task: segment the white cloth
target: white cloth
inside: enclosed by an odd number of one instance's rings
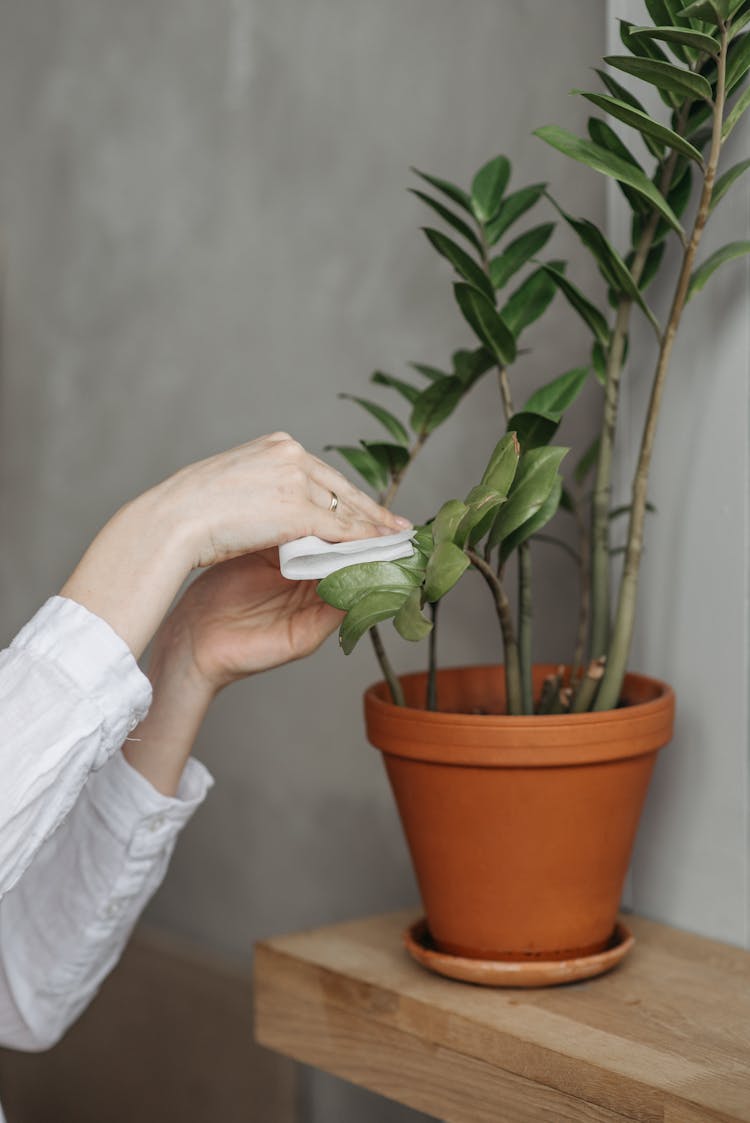
[[[53,596],[0,655],[0,861],[0,1045],[34,1051],[52,1046],[81,1012],[118,959],[136,919],[162,879],[180,829],[202,801],[213,781],[204,766],[193,759],[187,763],[176,798],[164,797],[128,764],[119,750],[129,731],[147,714],[152,690],[126,645],[106,623],[73,601]]]
[[[410,529],[390,535],[331,544],[314,536],[307,536],[279,546],[280,571],[284,577],[291,580],[321,579],[342,568],[371,561],[392,561],[413,556],[414,550],[411,540],[414,531]]]

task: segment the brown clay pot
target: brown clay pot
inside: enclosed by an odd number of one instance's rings
[[[657,753],[672,737],[675,695],[669,686],[645,676],[627,675],[620,709],[577,715],[509,717],[505,712],[504,675],[497,665],[449,669],[438,672],[438,713],[423,710],[427,675],[413,674],[402,677],[407,707],[393,706],[384,682],[369,689],[364,697],[368,739],[382,751],[415,869],[432,938],[440,952],[483,959],[566,958],[601,952],[612,937],[637,825]],[[536,691],[555,667],[541,665],[534,668]]]

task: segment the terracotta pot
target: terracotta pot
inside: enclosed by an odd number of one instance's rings
[[[384,682],[369,689],[364,698],[369,741],[382,750],[416,872],[432,938],[441,952],[482,959],[565,958],[601,952],[612,936],[639,817],[657,753],[672,737],[675,695],[669,686],[644,676],[627,675],[621,707],[614,711],[578,715],[509,717],[505,712],[503,670],[495,665],[442,670],[438,675],[439,712],[424,711],[426,674],[402,677],[407,707],[393,706]],[[555,667],[541,665],[534,668],[535,690]]]

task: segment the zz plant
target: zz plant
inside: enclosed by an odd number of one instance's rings
[[[370,380],[399,394],[410,406],[408,425],[375,401],[352,398],[382,424],[390,439],[335,447],[389,505],[405,474],[432,433],[449,418],[479,379],[494,370],[506,425],[480,481],[461,499],[448,499],[429,523],[416,529],[414,557],[401,562],[371,562],[342,569],[319,583],[323,599],[346,611],[339,638],[347,654],[368,630],[395,703],[404,702],[376,625],[391,618],[401,637],[414,641],[430,637],[427,707],[435,707],[435,627],[439,603],[470,567],[480,574],[491,593],[502,636],[508,710],[511,714],[612,709],[618,702],[631,646],[646,513],[649,472],[666,375],[684,308],[720,266],[750,251],[750,241],[732,241],[698,263],[698,249],[709,218],[729,189],[750,167],[748,158],[719,173],[723,147],[750,103],[750,0],[645,0],[650,22],[643,27],[620,21],[624,53],[604,58],[607,69],[596,70],[604,91],[573,91],[625,128],[617,130],[601,116],[591,116],[585,139],[549,124],[535,135],[565,155],[616,181],[632,213],[630,243],[621,254],[591,220],[570,215],[542,183],[508,192],[512,165],[499,155],[476,172],[469,191],[421,171],[415,195],[450,229],[423,228],[431,245],[455,269],[454,300],[474,339],[473,347],[454,352],[448,371],[413,363],[422,385],[378,371]],[[540,697],[533,698],[531,666],[532,588],[531,543],[561,509],[574,516],[578,528],[581,589],[578,635],[571,670],[548,678]],[[647,318],[659,344],[628,506],[612,510],[612,475],[620,390],[633,311]],[[516,408],[511,377],[525,328],[542,317],[558,292],[582,321],[590,357],[581,366],[558,375]],[[595,260],[608,290],[609,308],[599,307],[568,277],[565,261],[538,259],[555,231],[550,219],[517,233],[519,222],[543,204],[571,228]],[[559,470],[568,450],[550,443],[592,371],[604,390],[599,437],[576,461],[568,485]],[[628,516],[628,529],[619,586],[612,589],[610,526],[617,515]],[[673,290],[666,323],[660,324],[646,300],[647,287],[660,272]],[[663,111],[651,114],[619,75],[656,88]],[[517,554],[517,592],[515,612],[506,588],[506,563]],[[622,137],[638,136],[650,166],[645,167]],[[508,284],[526,267],[526,278],[507,296]],[[668,241],[676,242],[677,254],[666,254]],[[692,220],[682,226],[692,200]]]

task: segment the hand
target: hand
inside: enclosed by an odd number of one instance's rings
[[[170,509],[193,527],[194,566],[206,567],[244,553],[278,545],[306,535],[315,535],[327,541],[342,541],[393,533],[411,526],[408,520],[395,516],[351,484],[343,475],[305,450],[298,442],[284,432],[260,438],[184,469],[161,486]],[[339,502],[334,512],[330,507],[334,494]]]
[[[193,668],[212,693],[241,678],[303,657],[313,652],[338,625],[345,614],[321,601],[316,592],[316,582],[288,581],[280,574],[277,549],[269,549],[217,564],[193,582],[157,634],[155,647],[162,662],[175,657],[178,649],[189,656]]]

